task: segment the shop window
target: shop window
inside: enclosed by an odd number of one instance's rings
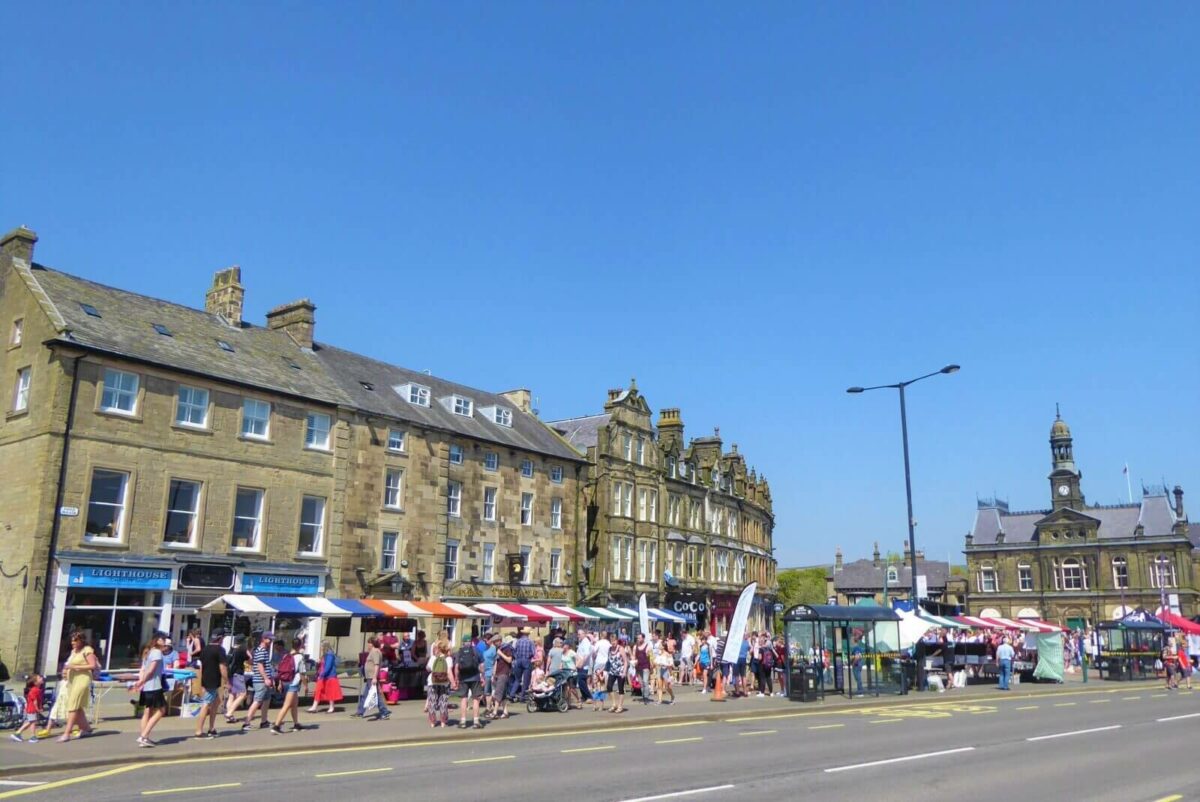
[[[133,590],[117,590],[102,588],[75,588],[67,590],[58,657],[60,664],[70,653],[70,635],[76,631],[82,632],[96,653],[99,664],[105,670],[137,668],[141,661],[140,647],[158,627],[162,614],[162,593],[157,591]]]

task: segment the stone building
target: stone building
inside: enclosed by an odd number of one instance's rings
[[[835,561],[826,578],[828,594],[839,605],[870,604],[889,607],[894,599],[908,599],[911,595],[911,564],[907,542],[902,556],[881,556],[878,542],[875,542],[872,558],[844,562],[840,547],[835,551]],[[939,604],[958,603],[947,590],[950,574],[949,562],[927,560],[922,551],[917,549],[917,576],[925,578],[925,599]]]
[[[238,267],[218,272],[201,311],[98,284],[33,263],[36,234],[22,227],[0,239],[0,323],[5,338],[0,371],[7,407],[0,425],[0,463],[7,467],[0,488],[0,589],[11,601],[0,610],[0,653],[12,670],[56,670],[69,631],[85,629],[108,666],[128,666],[153,628],[178,632],[199,622],[198,607],[226,591],[274,595],[360,596],[369,593],[427,599],[471,596],[470,588],[496,586],[495,596],[509,594],[509,578],[538,587],[530,596],[557,600],[566,594],[562,568],[572,561],[581,457],[532,414],[525,391],[497,396],[377,362],[314,341],[315,305],[304,299],[274,308],[262,327],[242,320],[244,292]],[[509,574],[511,555],[530,570]]]
[[[1087,505],[1082,488],[1082,473],[1074,462],[1072,434],[1066,422],[1056,416],[1050,434],[1051,470],[1049,476],[1050,508],[1023,512],[1010,512],[1007,503],[991,500],[979,502],[973,528],[966,538],[970,613],[984,616],[1039,617],[1076,627],[1087,621],[1111,619],[1140,606],[1155,611],[1163,598],[1189,616],[1197,614],[1197,578],[1192,556],[1193,547],[1180,486],[1173,489],[1174,503],[1166,492],[1144,492],[1140,503],[1108,506]]]
[[[648,403],[632,381],[628,389],[610,390],[602,414],[549,422],[589,463],[582,485],[578,586],[585,603],[633,606],[644,592],[650,605],[696,618],[698,625],[723,628],[731,617],[741,588],[751,581],[759,582],[750,628],[765,628],[773,614],[776,585],[772,538],[774,520],[768,481],[747,467],[735,444],[727,453],[718,434],[685,441],[683,421],[679,409],[662,409],[656,427]]]

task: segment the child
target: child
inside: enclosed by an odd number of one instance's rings
[[[606,690],[607,680],[607,671],[603,668],[598,668],[593,672],[592,679],[592,683],[591,696],[593,704],[593,711],[598,712],[604,710],[607,696]]]
[[[535,691],[539,692],[543,692],[553,686],[548,686],[545,679],[545,672],[539,665],[532,670],[530,682],[530,688]]]
[[[22,733],[28,729],[31,733],[29,742],[34,743],[39,740],[37,732],[40,712],[42,708],[44,699],[43,692],[44,678],[40,675],[34,673],[26,683],[24,691],[25,705],[24,720],[20,728],[10,736],[12,740],[23,743]]]

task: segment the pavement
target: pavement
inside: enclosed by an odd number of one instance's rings
[[[136,741],[138,723],[122,696],[110,694],[95,735],[66,743],[44,740],[37,743],[16,743],[0,737],[0,778],[58,771],[67,764],[75,771],[98,767],[191,759],[217,759],[260,754],[311,752],[315,749],[364,748],[410,743],[477,742],[503,736],[541,736],[583,729],[592,732],[629,729],[633,726],[661,726],[733,720],[746,716],[819,716],[828,712],[873,710],[927,704],[964,704],[998,698],[996,686],[974,686],[942,694],[928,693],[850,700],[830,695],[825,701],[806,704],[775,698],[732,699],[723,705],[689,687],[679,688],[675,705],[643,705],[635,699],[623,716],[592,712],[591,708],[565,713],[528,713],[523,706],[510,705],[511,718],[487,724],[485,731],[429,728],[420,699],[393,706],[390,720],[350,719],[354,703],[349,700],[334,714],[301,712],[301,722],[313,728],[280,736],[258,729],[243,734],[238,727],[218,719],[219,737],[209,741],[191,740],[197,720],[175,717],[162,720],[152,736],[160,745],[153,749],[138,749]],[[1135,687],[1135,683],[1079,683],[1079,675],[1069,676],[1067,684],[1021,684],[1007,698],[1058,694]]]

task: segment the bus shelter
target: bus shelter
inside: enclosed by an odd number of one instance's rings
[[[822,700],[827,692],[841,694],[851,698],[905,693],[907,688],[900,646],[900,616],[891,609],[871,606],[798,605],[784,615],[790,695],[793,700],[808,701]]]
[[[1102,680],[1116,680],[1154,679],[1157,675],[1155,664],[1160,659],[1169,627],[1156,617],[1142,610],[1138,610],[1117,621],[1099,623],[1097,627],[1100,637],[1100,646],[1098,667]]]

